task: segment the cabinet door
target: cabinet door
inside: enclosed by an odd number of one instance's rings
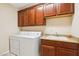
[[[24,26],[27,26],[28,24],[28,10],[26,10],[28,9],[24,10]]]
[[[33,7],[31,8],[29,8],[28,11],[28,25],[35,25],[35,8]]]
[[[55,47],[51,46],[43,45],[41,45],[40,52],[41,56],[55,56]]]
[[[44,5],[40,5],[36,7],[36,25],[44,25],[45,24],[44,13]]]
[[[19,11],[18,14],[18,26],[21,27],[23,26],[24,18],[24,11]]]
[[[59,47],[57,47],[56,54],[58,56],[77,56],[77,50],[68,49]]]
[[[77,54],[79,57],[79,48]]]
[[[44,7],[44,15],[47,16],[55,16],[56,14],[56,8],[54,4],[52,4],[48,3],[50,4],[45,4]]]
[[[61,4],[56,4],[58,5],[57,12],[59,14],[69,14],[74,13],[74,4],[72,3],[59,3]]]

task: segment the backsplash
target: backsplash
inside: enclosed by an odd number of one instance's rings
[[[63,17],[53,18],[47,19],[46,22],[45,32],[43,33],[48,34],[58,34],[65,35],[69,35],[71,31],[72,22],[72,18],[74,17],[71,16],[66,16],[68,17]]]
[[[73,16],[68,16],[64,17],[52,18],[46,19],[46,26],[33,26],[21,27],[20,29],[23,31],[29,31],[27,30],[36,31],[41,31],[45,34],[56,34],[57,31],[57,34],[64,34],[65,35],[70,34],[71,30],[72,22]]]
[[[29,26],[25,27],[21,27],[20,29],[23,31],[42,31],[42,33],[45,29],[45,26]]]

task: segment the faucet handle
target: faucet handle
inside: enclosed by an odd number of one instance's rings
[[[56,31],[56,36],[58,36],[58,33]]]
[[[57,36],[57,31],[56,34]]]

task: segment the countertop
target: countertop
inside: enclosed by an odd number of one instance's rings
[[[58,41],[69,42],[74,43],[78,43],[79,45],[79,38],[74,37],[70,37],[60,36],[56,37],[58,36],[53,36],[49,35],[51,36],[47,35],[42,36],[40,39],[51,40]]]

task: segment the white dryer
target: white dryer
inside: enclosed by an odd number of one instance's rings
[[[37,32],[27,31],[21,31],[21,32],[10,36],[10,52],[16,55],[23,56],[38,56],[39,54],[39,48],[40,40],[41,32]]]

